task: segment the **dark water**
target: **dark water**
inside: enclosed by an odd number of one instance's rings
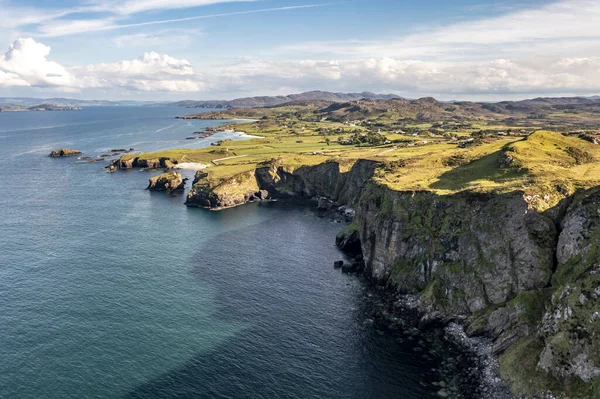
[[[133,171],[105,174],[101,164],[76,164],[74,159],[51,159],[46,156],[53,148],[68,147],[79,149],[92,156],[114,148],[131,147],[141,150],[207,145],[210,140],[185,140],[191,133],[217,122],[174,120],[182,109],[164,108],[92,108],[77,112],[0,113],[0,165],[3,173],[0,200],[0,397],[17,398],[221,397],[226,398],[433,398],[436,391],[422,386],[436,366],[390,332],[383,333],[365,321],[373,312],[368,289],[355,277],[342,275],[331,267],[341,256],[332,243],[340,225],[317,217],[310,208],[282,203],[254,204],[219,212],[185,208],[183,198],[145,191],[149,172]]]

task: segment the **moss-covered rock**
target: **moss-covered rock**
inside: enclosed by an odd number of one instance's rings
[[[78,155],[82,154],[82,152],[78,150],[63,148],[62,149],[58,149],[53,151],[48,155],[51,157],[69,157]]]
[[[187,179],[183,179],[180,173],[176,172],[167,172],[169,173],[164,173],[149,179],[149,184],[147,189],[153,191],[166,191],[170,192],[177,191],[184,191],[185,183]]]
[[[353,255],[358,255],[362,253],[362,249],[361,245],[359,227],[357,224],[352,223],[337,234],[336,239],[336,244],[339,249],[346,253]]]

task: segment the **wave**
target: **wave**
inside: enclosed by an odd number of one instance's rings
[[[111,120],[102,120],[100,121],[93,121],[77,123],[68,124],[50,125],[45,126],[33,127],[22,129],[0,130],[0,133],[9,133],[27,131],[32,131],[52,129],[66,127],[70,127],[77,126],[94,124],[98,123],[107,122]]]
[[[176,124],[172,124],[166,127],[162,128],[161,128],[155,131],[155,133],[158,133],[162,131],[166,130],[175,126],[176,126]]]
[[[70,146],[74,143],[70,142],[63,142],[59,144],[57,143],[44,145],[42,146],[36,147],[28,151],[26,151],[19,153],[13,155],[12,158],[15,158],[31,154],[48,154],[53,150],[61,146],[64,147]]]

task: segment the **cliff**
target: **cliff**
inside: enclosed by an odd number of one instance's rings
[[[522,192],[490,193],[461,192],[449,195],[441,195],[426,191],[395,191],[378,182],[377,175],[381,165],[372,161],[359,160],[350,167],[336,162],[328,162],[314,166],[293,167],[280,161],[273,161],[256,169],[212,183],[206,173],[199,172],[187,205],[214,207],[235,206],[248,201],[250,193],[265,190],[273,197],[326,197],[335,203],[354,206],[356,214],[353,224],[337,239],[341,247],[362,253],[364,260],[364,274],[377,284],[384,285],[396,293],[416,296],[420,308],[432,314],[444,314],[462,320],[469,335],[486,337],[493,342],[493,352],[500,357],[501,371],[515,393],[529,396],[550,389],[571,399],[600,396],[600,349],[598,342],[600,329],[600,189],[577,193],[544,212],[535,211]],[[355,247],[357,239],[360,243],[360,251]]]

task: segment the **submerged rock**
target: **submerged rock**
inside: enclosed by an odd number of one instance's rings
[[[51,157],[69,157],[78,155],[82,154],[82,152],[78,150],[63,148],[62,149],[58,149],[53,151],[48,155]]]

